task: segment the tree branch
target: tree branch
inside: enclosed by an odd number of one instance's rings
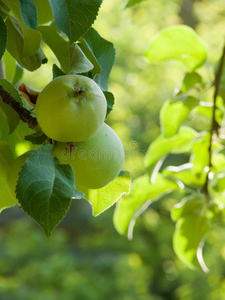
[[[218,93],[219,93],[220,83],[222,75],[225,58],[225,43],[224,43],[222,55],[220,60],[219,67],[216,73],[214,84],[215,90],[214,89],[213,101],[213,105],[212,120],[210,133],[209,152],[209,171],[208,169],[206,180],[203,189],[203,191],[208,199],[210,198],[209,193],[209,186],[210,174],[212,166],[212,151],[213,137],[214,133],[217,133],[219,128],[218,124],[216,120],[216,110],[217,104],[216,104]]]
[[[7,104],[13,108],[17,113],[22,122],[27,123],[29,128],[30,128],[36,131],[38,128],[38,126],[37,119],[31,115],[30,111],[25,108],[10,95],[12,94],[8,93],[0,84],[0,95],[2,98],[3,102]]]

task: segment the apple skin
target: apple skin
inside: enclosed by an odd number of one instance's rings
[[[31,150],[21,155],[14,160],[14,162],[13,162],[7,177],[7,181],[9,189],[12,195],[15,199],[16,203],[19,204],[19,202],[16,196],[16,188],[18,177],[19,174],[26,160],[34,151],[35,150]]]
[[[36,114],[37,120],[43,132],[51,139],[62,142],[80,142],[86,140],[96,133],[105,120],[107,109],[107,102],[105,97],[99,86],[90,78],[80,75],[64,75],[54,79],[42,90],[38,96],[36,106]]]
[[[76,185],[92,189],[97,189],[106,185],[117,177],[123,166],[125,157],[123,146],[121,141],[111,127],[104,123],[103,124],[97,133],[92,137],[84,142],[76,143],[76,149],[71,152],[66,152],[66,143],[57,143],[55,149],[55,157],[58,158],[61,163],[71,165],[75,175],[75,181]]]

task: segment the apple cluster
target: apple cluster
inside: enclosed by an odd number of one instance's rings
[[[107,102],[103,92],[94,80],[82,75],[64,75],[54,79],[42,90],[37,99],[36,108],[36,115],[39,126],[46,135],[46,136],[55,141],[54,155],[62,164],[70,164],[74,172],[76,185],[90,189],[97,189],[104,186],[117,177],[123,166],[124,162],[124,149],[121,141],[111,127],[104,123],[107,110]]]

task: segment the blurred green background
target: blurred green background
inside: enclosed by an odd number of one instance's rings
[[[225,300],[225,225],[215,226],[208,237],[204,252],[205,261],[210,270],[208,274],[189,270],[178,260],[173,251],[172,240],[174,225],[170,217],[170,210],[178,195],[172,194],[153,204],[137,221],[133,238],[130,242],[126,237],[120,236],[115,230],[112,223],[113,207],[95,219],[91,214],[91,206],[85,201],[75,201],[61,224],[55,230],[51,239],[47,240],[39,227],[17,207],[2,212],[0,219],[0,300],[106,300],[177,300]],[[186,24],[195,28],[208,48],[209,70],[219,58],[225,34],[225,2],[221,0],[160,0],[156,1],[148,0],[133,8],[123,10],[124,3],[119,0],[104,0],[97,20],[94,26],[101,36],[115,44],[117,56],[110,78],[109,90],[114,93],[116,100],[115,106],[107,121],[118,134],[123,142],[126,153],[126,162],[124,168],[131,172],[132,178],[136,178],[144,173],[143,159],[148,146],[159,135],[159,111],[165,100],[172,96],[177,87],[181,84],[183,77],[183,70],[173,62],[157,65],[150,65],[144,56],[150,44],[151,37],[161,29],[171,25]],[[51,79],[51,65],[55,60],[48,48],[44,47],[50,62],[33,73],[26,72],[22,81],[32,88],[40,91]]]

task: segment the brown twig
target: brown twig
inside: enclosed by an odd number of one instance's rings
[[[29,128],[30,128],[36,131],[38,128],[38,126],[37,119],[31,115],[30,111],[28,110],[15,100],[13,96],[8,92],[0,85],[0,95],[2,98],[3,102],[7,104],[13,108],[17,113],[22,122],[27,123]]]
[[[216,109],[217,105],[216,103],[218,94],[219,94],[220,83],[222,75],[225,58],[225,44],[224,42],[223,50],[218,69],[215,76],[214,86],[215,88],[213,98],[213,105],[212,120],[210,133],[209,152],[209,169],[207,173],[206,180],[203,189],[203,191],[209,201],[210,197],[209,192],[209,182],[210,178],[209,178],[212,166],[212,151],[213,137],[214,133],[217,133],[219,128],[218,124],[216,120]]]

